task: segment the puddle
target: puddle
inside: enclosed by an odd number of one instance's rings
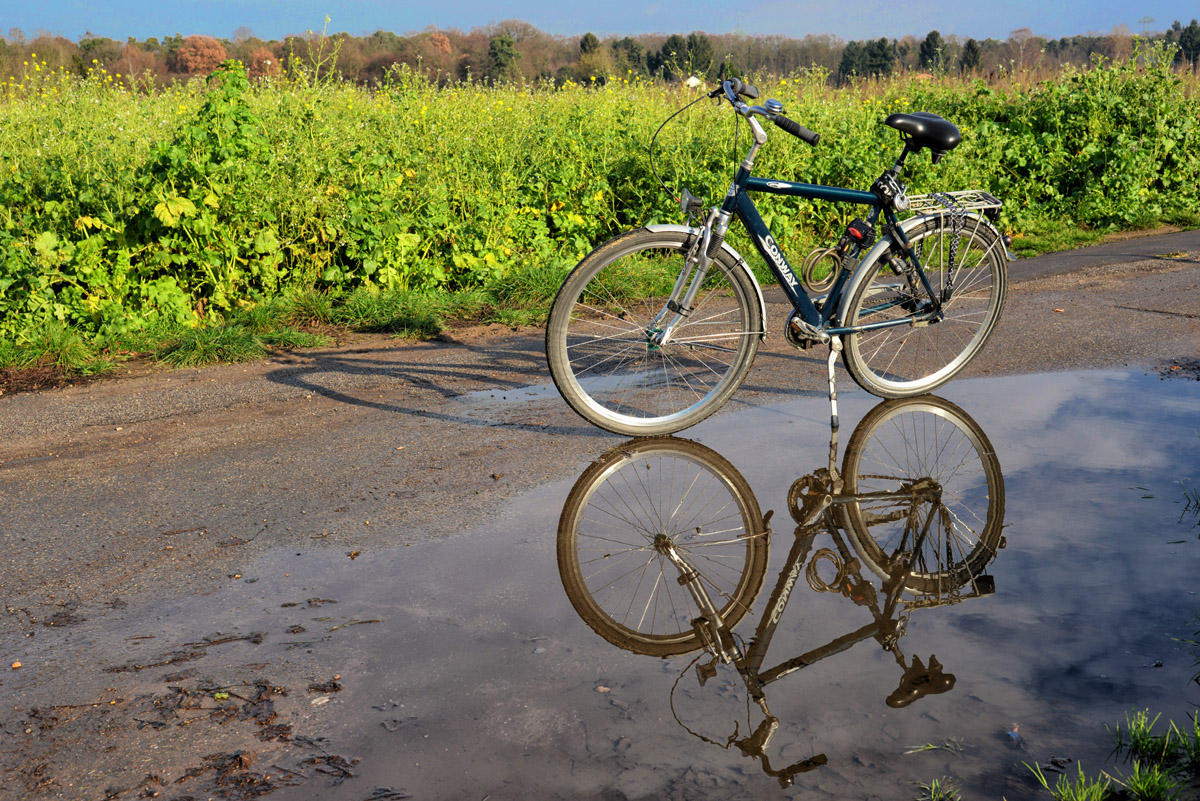
[[[305,783],[276,788],[270,798],[636,799],[916,798],[916,783],[951,775],[966,798],[1038,798],[1027,763],[1070,757],[1091,773],[1112,770],[1110,727],[1138,708],[1186,722],[1200,691],[1191,681],[1200,652],[1171,638],[1194,637],[1200,534],[1184,490],[1200,486],[1200,398],[1195,385],[1135,373],[1085,372],[956,382],[937,400],[878,406],[864,393],[843,394],[835,470],[846,482],[831,487],[827,402],[807,399],[719,416],[687,432],[690,442],[623,443],[564,479],[517,498],[491,523],[465,535],[377,554],[276,553],[215,595],[161,606],[152,620],[125,620],[117,632],[150,663],[170,643],[197,642],[215,629],[265,635],[205,648],[204,676],[247,662],[266,675],[281,660],[312,681],[287,696],[297,731],[320,732],[319,754],[338,770],[305,773]],[[699,626],[729,655],[741,649],[743,672],[708,655],[694,621],[697,592],[726,618],[726,628]],[[573,536],[556,538],[565,504]],[[690,566],[705,578],[678,581]],[[162,644],[135,639],[153,630]]]
[[[490,389],[471,392],[455,397],[456,401],[468,403],[473,402],[487,402],[522,403],[559,397],[557,388],[552,384],[531,385],[507,389]]]

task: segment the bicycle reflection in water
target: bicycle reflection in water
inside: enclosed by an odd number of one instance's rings
[[[749,645],[732,630],[749,610],[762,585],[767,568],[772,512],[763,515],[746,481],[725,458],[697,442],[669,437],[633,440],[608,451],[585,471],[571,491],[561,516],[557,544],[560,573],[573,607],[593,630],[614,645],[639,654],[669,656],[704,649],[694,662],[700,686],[717,673],[718,664],[733,664],[765,718],[748,737],[732,734],[723,743],[685,729],[703,740],[760,760],[764,771],[787,787],[795,775],[827,763],[824,753],[775,769],[765,751],[780,724],[766,702],[766,685],[871,638],[894,657],[903,674],[886,701],[890,707],[903,707],[928,694],[950,691],[956,680],[935,658],[907,660],[898,646],[913,610],[947,605],[994,592],[994,580],[984,571],[1003,546],[1004,485],[999,464],[984,431],[962,409],[941,398],[926,396],[881,403],[867,414],[851,436],[840,471],[837,467],[837,430],[832,430],[828,466],[796,479],[788,492],[788,508],[796,524],[794,543]],[[772,667],[764,668],[765,654],[801,573],[814,591],[838,593],[870,611],[872,622]],[[822,532],[831,538],[831,545],[812,550]]]

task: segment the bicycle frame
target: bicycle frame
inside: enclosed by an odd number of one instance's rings
[[[767,651],[817,536],[819,526],[816,521],[809,525],[801,524],[776,586],[765,607],[765,612],[745,653],[735,647],[732,656],[723,652],[722,640],[733,642],[732,637],[712,634],[724,624],[709,620],[707,612],[695,621],[715,657],[735,665],[756,703],[762,704],[765,700],[765,686],[827,657],[841,652],[862,641],[872,638],[879,639],[888,651],[894,648],[896,622],[891,620],[904,589],[903,576],[885,587],[886,594],[882,605],[870,604],[874,621],[827,644],[795,657],[764,671],[762,667]],[[831,505],[883,499],[919,498],[921,489],[846,495],[838,494],[822,505],[816,514],[817,520],[829,514]],[[845,544],[831,519],[825,527],[831,535],[845,565],[855,559],[849,547]],[[918,548],[928,531],[929,519],[916,534],[913,547]],[[908,512],[911,528],[916,523],[914,506]],[[681,573],[681,583],[687,583],[686,574]]]
[[[872,330],[911,324],[936,317],[940,312],[941,302],[929,283],[919,260],[909,247],[894,212],[882,204],[879,197],[873,192],[815,184],[784,181],[753,176],[742,164],[721,207],[721,215],[734,214],[748,231],[757,249],[802,320],[832,337]],[[882,211],[886,221],[886,227],[917,269],[917,274],[933,306],[929,312],[903,319],[855,325],[842,321],[840,326],[829,326],[838,313],[843,292],[853,272],[841,267],[823,305],[819,311],[803,288],[791,265],[779,248],[749,195],[756,192],[867,206],[871,208],[866,221],[874,227]]]
[[[722,204],[714,209],[700,231],[695,255],[679,276],[668,301],[653,322],[655,344],[666,344],[689,308],[718,248],[722,245],[731,218],[736,216],[751,236],[755,246],[802,321],[824,341],[849,334],[932,321],[941,316],[942,300],[933,289],[916,254],[912,250],[894,209],[874,192],[752,176],[752,169],[757,152],[767,140],[766,133],[754,118],[748,119],[753,135],[753,144],[738,169]],[[930,302],[929,310],[901,318],[858,325],[830,325],[839,312],[844,291],[855,272],[841,266],[820,311],[808,296],[795,272],[778,246],[749,195],[756,192],[868,206],[867,222],[874,227],[883,213],[886,231],[911,263]],[[885,174],[895,178],[901,173],[910,150],[907,144],[893,167]],[[861,246],[855,245],[849,256],[861,254]],[[864,259],[870,268],[878,264],[878,260]]]

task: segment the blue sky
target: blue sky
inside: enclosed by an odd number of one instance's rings
[[[1041,36],[1058,37],[1092,31],[1107,32],[1120,23],[1139,33],[1143,17],[1155,18],[1150,30],[1163,30],[1176,18],[1185,23],[1200,15],[1198,0],[1150,0],[1133,4],[1125,0],[991,0],[971,3],[960,0],[926,0],[912,4],[889,0],[860,0],[856,2],[756,0],[678,3],[619,0],[582,4],[561,0],[522,0],[508,3],[477,0],[442,0],[438,2],[394,2],[367,0],[352,3],[309,0],[66,0],[0,0],[0,32],[16,26],[29,35],[43,30],[75,40],[86,32],[115,38],[202,34],[228,38],[242,25],[267,40],[322,27],[326,14],[332,18],[329,30],[361,35],[380,29],[403,33],[431,27],[469,29],[511,18],[522,19],[551,34],[578,35],[590,31],[599,35],[704,31],[712,33],[740,32],[798,37],[829,32],[847,40],[925,34],[931,30],[978,38],[1006,38],[1011,31],[1025,25]]]

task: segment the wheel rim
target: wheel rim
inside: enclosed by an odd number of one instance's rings
[[[884,500],[861,501],[845,506],[846,523],[869,569],[886,577],[899,549],[912,548],[914,520],[918,529],[929,524],[918,551],[911,553],[910,573],[905,585],[911,592],[948,593],[976,578],[997,553],[1002,526],[1004,493],[1001,472],[989,441],[975,422],[959,408],[936,396],[882,403],[859,426],[848,447],[843,470],[848,494],[895,490],[902,484],[922,486],[916,501]]]
[[[687,440],[664,439],[638,441],[615,448],[583,474],[569,498],[558,528],[560,571],[570,600],[586,622],[607,640],[634,652],[662,655],[681,653],[701,646],[691,621],[701,612],[685,586],[678,583],[679,569],[666,554],[668,544],[695,569],[706,592],[730,627],[747,612],[765,574],[767,541],[757,504],[739,473],[715,452]]]
[[[637,247],[606,264],[572,299],[565,340],[566,379],[591,414],[629,432],[684,425],[734,381],[754,333],[748,318],[749,299],[720,262],[715,260],[694,302],[690,316],[675,329],[669,342],[661,346],[653,340],[662,327],[652,323],[665,305],[670,287],[682,264],[683,249],[679,243]]]
[[[943,305],[944,318],[918,327],[905,325],[862,332],[849,338],[854,358],[869,375],[868,380],[886,394],[934,389],[965,366],[988,338],[997,313],[1002,291],[999,243],[980,235],[977,228],[960,231],[954,260],[953,289],[949,301]],[[911,292],[904,278],[884,264],[848,312],[849,322],[859,325],[905,319],[930,306],[923,290]],[[936,227],[925,234],[919,232],[910,239],[935,293],[943,294],[950,273],[947,269],[955,236],[948,228]]]

